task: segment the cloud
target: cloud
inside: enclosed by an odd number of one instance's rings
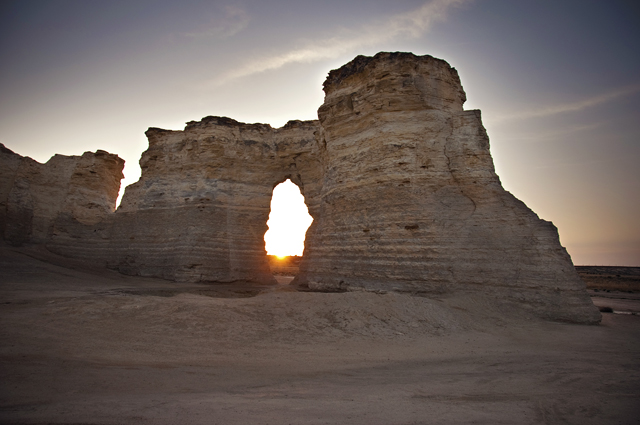
[[[244,9],[234,6],[226,6],[224,9],[224,14],[212,20],[209,27],[200,31],[189,32],[180,34],[183,36],[193,38],[218,38],[222,39],[230,37],[245,29],[248,25],[250,18]]]
[[[635,84],[587,99],[577,102],[563,104],[545,107],[513,114],[498,116],[492,121],[496,122],[519,119],[537,118],[560,114],[570,112],[574,112],[579,111],[605,103],[640,92],[640,84]]]
[[[532,142],[537,143],[565,141],[573,140],[566,137],[575,134],[591,132],[599,128],[603,127],[612,123],[612,120],[606,120],[578,126],[572,126],[553,131],[539,131],[520,133],[514,133],[509,135],[508,139],[511,141]]]
[[[400,37],[417,38],[429,30],[433,23],[445,20],[447,13],[451,8],[468,3],[474,0],[433,0],[414,10],[406,13],[395,15],[384,21],[364,26],[357,30],[343,31],[341,35],[309,43],[300,48],[285,52],[275,56],[265,57],[247,63],[243,66],[225,74],[215,81],[213,85],[221,85],[231,80],[270,70],[277,69],[292,63],[307,63],[325,59],[331,59],[360,48],[373,45]]]

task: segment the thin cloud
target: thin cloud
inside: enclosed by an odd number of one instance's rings
[[[570,103],[546,107],[514,114],[505,115],[496,117],[495,121],[497,122],[518,119],[537,118],[570,112],[574,112],[579,111],[605,103],[640,92],[640,84],[629,86],[587,99],[577,102]]]
[[[224,14],[211,21],[209,27],[200,31],[181,33],[182,36],[193,38],[218,38],[222,39],[230,37],[245,29],[248,25],[250,18],[244,9],[234,6],[226,6],[224,9]]]
[[[538,143],[551,141],[556,142],[561,141],[574,140],[566,137],[575,134],[590,132],[610,124],[613,120],[607,120],[588,124],[564,128],[556,131],[544,132],[517,133],[509,136],[508,139],[511,141],[517,141]]]
[[[446,20],[447,13],[451,8],[468,3],[474,0],[434,0],[410,12],[396,15],[376,25],[366,25],[355,31],[346,31],[341,35],[310,43],[303,47],[274,56],[266,57],[247,63],[243,66],[227,73],[216,80],[213,85],[221,85],[231,80],[270,70],[274,70],[293,63],[307,63],[325,59],[331,59],[360,48],[373,45],[401,37],[416,38],[428,31],[435,22]]]
[[[592,168],[598,165],[604,164],[619,163],[626,158],[619,156],[615,157],[606,159],[597,159],[582,161],[558,161],[548,164],[531,167],[531,169],[564,169],[572,167],[588,167]]]

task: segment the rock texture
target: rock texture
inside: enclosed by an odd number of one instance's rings
[[[543,220],[503,188],[495,172],[489,149],[489,139],[482,125],[479,111],[463,111],[465,96],[457,72],[444,61],[427,56],[419,57],[404,53],[381,53],[372,58],[362,56],[330,74],[324,85],[325,101],[319,110],[325,171],[318,207],[310,211],[315,221],[307,237],[304,256],[297,282],[317,290],[364,288],[379,291],[393,290],[419,293],[444,294],[459,291],[478,291],[516,302],[524,301],[523,305],[551,318],[595,322],[601,317],[592,304],[552,223]]]
[[[266,231],[273,188],[288,178],[299,184],[304,180],[310,182],[305,188],[308,193],[319,192],[321,170],[314,133],[319,129],[316,121],[292,121],[278,130],[266,124],[244,124],[225,117],[207,117],[200,121],[188,123],[184,131],[173,131],[151,128],[146,132],[150,147],[143,153],[140,162],[142,172],[140,180],[127,188],[117,213],[98,226],[98,240],[92,227],[79,227],[72,221],[58,222],[55,235],[48,244],[49,249],[62,254],[101,262],[126,274],[160,277],[173,280],[189,282],[205,281],[228,282],[241,280],[268,283],[275,282],[268,265],[263,238]]]
[[[149,149],[141,155],[141,180],[127,188],[121,206],[115,214],[89,215],[86,184],[65,192],[65,202],[43,214],[40,205],[47,200],[28,198],[23,185],[39,185],[40,177],[13,183],[3,175],[0,185],[6,207],[5,238],[13,241],[44,240],[51,251],[100,263],[130,275],[156,276],[179,281],[236,281],[273,282],[264,248],[264,237],[273,187],[288,178],[300,186],[314,221],[307,233],[304,256],[294,285],[320,291],[397,291],[441,297],[460,292],[478,292],[522,307],[541,317],[596,324],[601,316],[592,304],[566,250],[560,245],[557,230],[503,189],[494,168],[479,111],[464,111],[465,94],[456,71],[443,60],[406,53],[381,53],[373,57],[360,56],[329,75],[324,85],[325,101],[318,111],[319,121],[292,121],[277,130],[265,124],[245,124],[219,116],[188,123],[183,131],[148,129]],[[26,166],[8,153],[5,159],[13,176]],[[72,183],[64,171],[60,181]]]
[[[26,243],[44,243],[52,237],[55,220],[62,216],[68,217],[81,225],[94,225],[113,213],[120,186],[124,161],[115,155],[99,150],[95,153],[87,152],[80,156],[55,155],[44,165],[28,157],[23,157],[0,145],[0,222],[0,230],[5,240],[15,245]]]

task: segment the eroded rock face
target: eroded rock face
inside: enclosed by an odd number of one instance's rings
[[[514,301],[551,318],[591,322],[598,321],[600,316],[592,304],[552,223],[543,220],[503,188],[495,172],[489,149],[489,141],[478,111],[463,111],[465,96],[456,71],[445,62],[428,56],[420,57],[402,53],[381,53],[372,58],[359,57],[342,68],[331,72],[324,86],[326,97],[318,112],[322,129],[326,169],[318,209],[312,213],[315,224],[307,238],[304,257],[297,283],[319,290],[363,288],[369,290],[392,290],[423,293],[450,293],[460,291],[479,291]]]
[[[319,189],[318,184],[322,179],[315,134],[318,129],[317,121],[292,121],[282,128],[275,129],[265,124],[245,124],[225,117],[208,117],[198,122],[189,122],[183,132],[151,128],[146,132],[150,147],[142,155],[140,162],[142,172],[140,180],[127,188],[117,213],[99,226],[102,237],[98,240],[92,236],[90,228],[79,228],[72,222],[58,223],[56,236],[47,244],[52,251],[99,261],[124,273],[192,282],[203,281],[231,282],[240,280],[268,283],[274,283],[267,261],[264,241],[273,187],[288,178],[301,185],[303,180],[310,182],[303,188],[312,198]]]
[[[288,178],[300,186],[314,221],[307,233],[304,255],[295,284],[315,290],[344,290],[399,291],[440,297],[459,292],[481,292],[530,310],[539,317],[596,324],[601,316],[590,300],[552,223],[540,219],[525,205],[503,189],[494,168],[479,111],[463,111],[465,96],[457,72],[441,59],[404,53],[381,53],[373,57],[360,56],[338,70],[331,71],[325,83],[325,101],[318,111],[319,121],[292,121],[277,130],[265,124],[245,124],[219,116],[188,123],[183,131],[148,129],[149,149],[141,155],[141,180],[127,188],[121,206],[115,214],[92,215],[87,193],[98,187],[65,164],[58,176],[42,180],[69,182],[70,188],[60,207],[41,212],[46,199],[29,197],[23,186],[41,185],[39,177],[26,181],[6,175],[40,175],[39,165],[24,165],[10,153],[0,157],[9,172],[0,179],[0,202],[6,203],[5,238],[19,241],[24,227],[54,252],[103,264],[127,274],[154,276],[181,281],[238,281],[273,282],[263,244],[273,187]]]
[[[66,215],[81,225],[92,225],[98,223],[113,212],[123,176],[124,161],[117,156],[100,150],[94,153],[87,152],[80,156],[55,155],[47,163],[42,164],[27,157],[23,157],[0,145],[0,166],[2,170],[0,177],[0,228],[4,239],[15,245],[26,243],[46,243],[52,235],[55,221],[62,215]]]

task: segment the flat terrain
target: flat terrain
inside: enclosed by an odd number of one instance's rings
[[[575,266],[578,273],[589,289],[601,291],[606,290],[612,291],[636,292],[640,293],[640,267],[593,266]]]
[[[296,292],[284,284],[266,287],[247,285],[183,285],[155,279],[123,276],[111,271],[92,269],[38,251],[0,247],[0,423],[23,424],[543,424],[640,424],[640,316],[632,314],[640,304],[634,293],[594,292],[596,304],[620,313],[605,313],[599,327],[539,321],[518,310],[495,305],[493,300],[460,296],[432,299],[397,294]]]

